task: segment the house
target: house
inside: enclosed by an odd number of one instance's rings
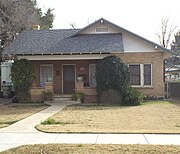
[[[163,80],[164,76],[163,67],[164,59],[170,56],[171,52],[167,49],[140,36],[129,31],[102,18],[82,29],[71,29],[49,30],[29,30],[22,32],[8,48],[7,47],[3,54],[16,55],[18,59],[26,59],[31,60],[34,66],[36,78],[33,88],[31,90],[32,100],[37,100],[41,99],[42,90],[49,90],[53,91],[55,95],[67,94],[71,94],[75,91],[82,91],[86,96],[86,102],[96,101],[96,81],[95,76],[96,62],[101,59],[108,56],[113,55],[120,57],[123,61],[129,65],[131,78],[131,85],[148,96],[164,96],[164,82]]]
[[[179,82],[180,80],[180,65],[174,65],[173,67],[169,68],[166,69],[165,78],[166,76],[166,81],[169,82]]]

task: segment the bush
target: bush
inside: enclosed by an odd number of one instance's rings
[[[73,101],[77,101],[78,97],[77,99],[77,94],[75,93],[71,95],[71,100]]]
[[[145,97],[146,96],[142,93],[138,91],[134,88],[133,87],[129,87],[127,90],[126,96],[124,102],[125,102],[124,105],[140,105],[141,101],[142,103],[143,101]]]
[[[118,99],[119,104],[123,103],[126,96],[126,92],[129,86],[130,80],[130,76],[128,66],[119,58],[115,56],[110,56],[98,61],[96,67],[96,78],[97,84],[96,88],[97,94],[97,103],[106,103],[102,101],[102,96],[104,92],[108,92],[108,90],[111,94],[111,91],[115,91],[111,97],[112,97],[113,100],[114,93],[115,94],[117,93],[116,99],[117,98],[119,97],[119,101]]]
[[[15,89],[16,95],[19,102],[29,102],[30,98],[30,89],[34,80],[34,68],[31,62],[26,59],[20,59],[22,60],[17,60],[12,64],[11,71],[11,77],[14,89]]]
[[[84,103],[85,98],[85,94],[81,92],[77,92],[75,93],[71,96],[71,100],[78,101],[76,100],[80,99],[81,103]]]
[[[84,103],[85,98],[85,94],[81,92],[77,92],[77,98],[80,99],[81,103]]]
[[[50,91],[43,91],[42,94],[42,100],[45,101],[52,101],[53,100],[53,96],[54,96],[52,92]]]

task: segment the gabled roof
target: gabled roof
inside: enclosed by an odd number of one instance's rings
[[[88,34],[82,33],[85,31],[90,28],[96,24],[100,23],[105,22],[119,29],[123,32],[123,31],[128,33],[154,46],[155,48],[155,46],[163,51],[167,51],[170,52],[170,50],[166,49],[161,46],[142,37],[125,29],[110,22],[102,18],[82,29],[71,29],[49,30],[30,30],[22,32],[9,47],[7,47],[3,53],[4,54],[15,54],[19,55],[30,54],[60,54],[83,53],[99,53],[124,52],[123,37],[121,33],[117,33],[97,34]]]
[[[164,51],[168,52],[173,53],[172,51],[166,48],[165,48],[162,46],[147,39],[128,30],[113,23],[103,18],[100,18],[100,19],[92,23],[85,27],[86,28],[81,29],[75,33],[71,35],[71,37],[75,36],[79,34],[80,34],[85,31],[89,28],[98,23],[100,23],[104,22],[109,23],[109,24],[114,26],[115,27],[120,29],[138,38],[145,41],[146,42],[158,47],[159,48]]]

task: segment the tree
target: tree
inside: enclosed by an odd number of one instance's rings
[[[161,21],[161,28],[159,33],[157,33],[157,35],[159,39],[160,44],[164,47],[167,48],[168,48],[171,42],[172,34],[173,36],[175,29],[176,31],[177,26],[173,26],[173,24],[170,25],[169,22],[170,22],[169,18],[162,18]]]
[[[30,89],[32,84],[34,80],[34,68],[31,62],[25,59],[20,59],[22,60],[16,60],[13,64],[11,68],[11,77],[14,89],[15,89],[16,95],[19,102],[28,102],[30,99]]]
[[[52,28],[52,25],[54,18],[53,12],[52,14],[53,9],[48,9],[47,13],[43,14],[41,8],[38,8],[36,4],[36,0],[1,0],[0,3],[0,49],[2,54],[4,47],[8,46],[14,39],[18,34],[27,29],[31,29],[32,25],[41,25],[43,29],[47,29]]]
[[[54,9],[49,8],[47,11],[47,13],[46,13],[42,16],[41,16],[40,21],[41,23],[40,22],[41,29],[46,29],[53,28],[53,23],[54,17],[53,13],[52,13]]]
[[[173,44],[172,39],[173,35],[177,27],[178,26],[174,26],[172,22],[170,25],[170,19],[168,18],[163,18],[161,21],[161,29],[159,33],[157,34],[159,39],[160,44],[164,47],[167,48],[169,48],[171,45],[171,49],[174,53],[175,49],[176,44],[175,46],[175,44],[176,40]],[[180,62],[180,60],[178,56],[176,55],[178,54],[175,54],[170,57],[166,59],[165,58],[164,64],[165,62],[164,72],[170,71],[168,70],[171,69],[175,65]]]
[[[172,43],[171,46],[171,50],[175,52],[176,54],[176,55],[180,56],[180,31],[178,32],[174,35],[175,39]]]

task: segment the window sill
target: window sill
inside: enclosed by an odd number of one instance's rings
[[[132,84],[132,87],[137,88],[142,88],[140,89],[144,88],[148,88],[146,89],[151,88],[155,88],[152,86],[141,86],[135,85],[133,86]]]

